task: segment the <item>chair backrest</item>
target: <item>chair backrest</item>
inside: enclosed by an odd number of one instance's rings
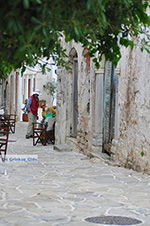
[[[8,140],[9,134],[9,126],[8,122],[6,125],[5,122],[5,121],[0,120],[0,156],[2,160],[2,161],[6,161],[5,160],[7,149]]]
[[[2,114],[4,115],[0,115],[0,120],[2,125],[2,122],[4,124],[5,122],[6,126],[8,124],[10,131],[10,132],[15,133],[15,127],[16,119],[16,115],[14,114]]]
[[[0,131],[7,130],[9,127],[10,129],[10,124],[9,120],[4,116],[6,115],[0,115]]]

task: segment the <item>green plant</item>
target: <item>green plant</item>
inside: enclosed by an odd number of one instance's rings
[[[44,84],[43,87],[49,95],[50,93],[52,97],[53,95],[54,97],[54,95],[56,91],[56,85],[55,84],[51,82],[47,82],[45,86]]]
[[[27,112],[26,110],[27,104],[28,99],[25,99],[24,103],[24,107],[21,109],[25,115]]]
[[[116,65],[121,56],[120,49],[121,45],[134,47],[132,36],[137,37],[141,34],[145,34],[147,38],[143,43],[142,49],[147,49],[149,52],[149,35],[146,28],[149,28],[150,24],[150,19],[146,11],[149,6],[149,0],[67,0],[55,0],[51,1],[41,0],[1,0],[0,17],[0,77],[3,77],[9,74],[13,69],[22,68],[24,69],[23,65],[33,66],[38,63],[39,58],[44,57],[48,58],[53,57],[55,61],[63,66],[68,67],[66,50],[61,47],[61,40],[63,36],[66,42],[73,40],[80,43],[87,48],[97,67],[99,67],[99,62],[101,59],[102,55],[105,55],[106,59],[112,61],[112,63]]]
[[[142,151],[140,154],[142,157],[146,154]]]

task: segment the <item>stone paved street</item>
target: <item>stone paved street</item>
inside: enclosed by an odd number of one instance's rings
[[[95,159],[90,160],[85,156],[79,153],[73,152],[56,152],[51,145],[45,146],[39,145],[35,147],[32,146],[32,139],[26,140],[25,137],[27,123],[19,122],[17,124],[16,133],[11,135],[7,155],[30,155],[37,155],[39,160],[29,161],[8,161],[4,163],[0,162],[0,225],[5,225],[26,226],[30,225],[69,226],[93,226],[98,224],[85,222],[85,218],[104,215],[110,215],[132,217],[143,221],[142,225],[146,226],[150,225],[150,176],[130,170],[118,167],[110,166]]]

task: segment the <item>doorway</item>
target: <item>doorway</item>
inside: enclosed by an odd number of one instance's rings
[[[72,65],[72,101],[71,99],[72,105],[72,122],[70,128],[70,133],[71,137],[77,138],[75,137],[77,137],[77,133],[78,117],[78,58],[77,53],[75,49],[76,48],[73,48],[70,53],[69,56],[70,54],[70,58]]]
[[[104,90],[103,97],[103,107],[104,111],[103,118],[103,151],[108,153],[111,154],[110,149],[111,151],[112,141],[114,139],[115,133],[115,120],[116,102],[117,84],[117,77],[115,73],[115,69],[111,62],[107,61],[105,62],[103,86]]]

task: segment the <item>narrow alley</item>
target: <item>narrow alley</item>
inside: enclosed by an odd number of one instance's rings
[[[7,161],[0,164],[0,202],[1,206],[0,213],[0,225],[11,226],[43,225],[56,226],[91,226],[96,224],[85,221],[86,218],[106,215],[115,216],[130,217],[142,221],[141,225],[146,226],[150,225],[150,176],[145,174],[135,172],[124,168],[111,166],[104,163],[97,159],[89,159],[83,154],[75,152],[60,152],[53,150],[53,145],[41,146],[43,145],[32,146],[32,139],[25,139],[27,123],[23,122],[17,122],[16,133],[10,135],[7,153]],[[16,155],[23,159],[18,162]]]

